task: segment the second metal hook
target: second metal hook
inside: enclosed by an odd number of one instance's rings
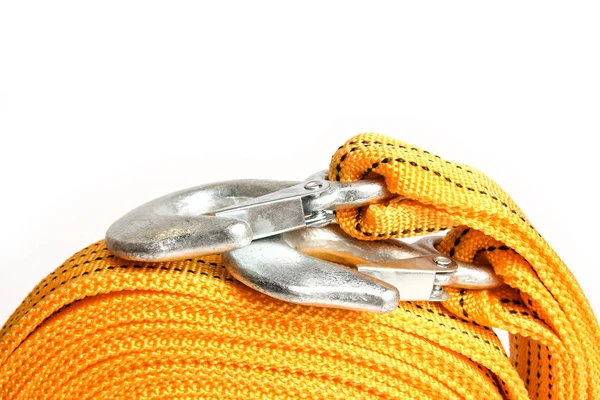
[[[448,299],[448,293],[444,290],[445,286],[474,289],[495,288],[503,283],[490,266],[459,262],[448,257],[436,250],[434,242],[441,237],[426,237],[413,244],[392,240],[370,242],[357,240],[347,236],[337,225],[318,228],[309,228],[255,241],[249,245],[224,254],[228,270],[235,278],[251,288],[284,301],[300,304],[374,312],[389,312],[394,310],[401,301],[442,301]]]

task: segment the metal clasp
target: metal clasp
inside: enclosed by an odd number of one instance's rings
[[[384,184],[383,180],[368,180],[352,182],[339,182],[326,180],[326,170],[310,177],[305,181],[290,187],[259,197],[250,199],[216,211],[212,215],[219,217],[233,218],[245,221],[251,228],[253,241],[262,238],[311,226],[325,226],[335,219],[333,211],[348,208],[352,208],[383,201],[393,197]]]
[[[154,200],[135,209],[122,217],[110,226],[106,234],[106,244],[111,251],[121,258],[144,261],[166,261],[225,252],[248,245],[253,240],[311,226],[324,226],[334,219],[333,211],[383,201],[393,196],[387,189],[382,180],[366,180],[358,182],[337,182],[325,180],[326,172],[320,172],[301,182],[257,180],[240,180],[208,184],[173,193]]]
[[[473,289],[484,289],[498,287],[503,283],[490,266],[461,262],[449,258],[436,250],[435,243],[439,236],[426,237],[413,244],[395,240],[369,242],[356,240],[347,236],[337,225],[299,230],[255,241],[249,245],[224,254],[228,270],[235,278],[251,288],[284,301],[300,304],[374,312],[389,312],[394,310],[401,301],[442,301],[450,298],[444,288],[448,286]]]
[[[367,242],[350,238],[335,225],[325,226],[334,220],[334,210],[355,207],[383,201],[392,197],[382,181],[338,182],[327,181],[323,171],[302,182],[242,180],[209,184],[169,194],[138,207],[111,225],[106,234],[106,246],[118,257],[143,261],[167,261],[223,252],[230,273],[246,285],[270,296],[293,303],[375,312],[389,312],[396,308],[401,300],[443,301],[449,298],[444,286],[482,289],[496,287],[502,283],[490,267],[455,261],[438,252],[430,237],[410,245],[398,240]]]

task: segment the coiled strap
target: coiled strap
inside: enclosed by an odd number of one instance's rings
[[[444,303],[402,303],[396,312],[382,315],[292,305],[266,297],[232,280],[218,255],[167,263],[136,263],[115,258],[101,241],[79,252],[43,280],[28,296],[0,332],[0,392],[2,399],[181,398],[300,398],[529,399],[598,399],[600,331],[590,306],[570,273],[506,194],[487,177],[465,166],[446,162],[429,153],[380,135],[364,134],[349,140],[332,158],[330,179],[357,180],[372,174],[383,175],[390,189],[401,196],[388,204],[337,213],[338,222],[348,234],[365,240],[423,234],[455,226],[439,248],[457,259],[490,262],[509,286],[485,291],[451,290],[451,299]],[[511,331],[511,354],[508,358],[493,331],[493,327]]]

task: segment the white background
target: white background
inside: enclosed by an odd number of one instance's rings
[[[35,284],[74,252],[103,236],[110,223],[131,208],[165,193],[207,182],[238,178],[300,179],[328,166],[330,156],[349,136],[366,131],[378,131],[427,149],[449,159],[470,164],[494,177],[513,197],[578,278],[596,311],[600,313],[598,238],[598,173],[596,136],[600,133],[600,11],[596,2],[428,2],[300,3],[220,2],[209,5],[198,2],[31,2],[5,1],[0,8],[0,213],[0,325]]]

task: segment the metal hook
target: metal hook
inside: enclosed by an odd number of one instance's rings
[[[369,204],[387,199],[393,196],[386,188],[383,181],[367,180],[356,182],[335,182],[325,180],[326,172],[321,172],[302,182],[256,180],[240,180],[208,184],[173,193],[156,199],[133,210],[111,225],[106,234],[106,246],[119,257],[143,261],[166,261],[224,252],[248,245],[253,240],[310,226],[321,226],[333,221],[333,210]]]
[[[382,181],[370,180],[343,183],[325,180],[325,173],[321,172],[302,182],[251,180],[241,180],[209,184],[169,194],[138,207],[115,222],[108,230],[106,236],[107,247],[119,257],[144,261],[164,261],[224,252],[230,273],[246,285],[271,296],[294,303],[375,312],[391,312],[401,300],[441,301],[448,298],[443,286],[478,288],[494,287],[502,283],[491,268],[455,261],[438,252],[430,238],[411,245],[395,240],[368,242],[355,240],[346,235],[336,226],[322,227],[334,219],[333,210],[370,204],[392,197]]]
[[[346,236],[337,225],[289,232],[253,242],[249,245],[224,254],[228,270],[237,279],[249,287],[273,297],[292,303],[375,312],[389,312],[394,310],[401,300],[443,301],[449,298],[444,286],[477,289],[493,288],[502,284],[502,280],[496,275],[491,267],[456,261],[447,257],[435,249],[434,243],[440,237],[427,237],[413,244],[409,244],[396,240],[370,242],[360,241]]]

